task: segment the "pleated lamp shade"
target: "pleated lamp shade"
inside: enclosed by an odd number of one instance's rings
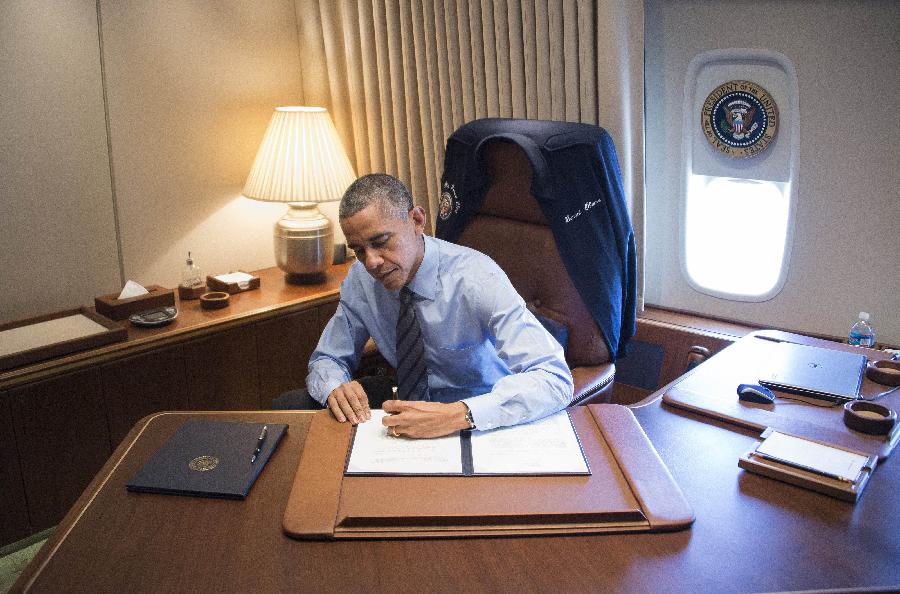
[[[355,174],[327,110],[320,107],[279,107],[275,110],[243,190],[243,196],[257,200],[279,202],[323,202],[339,200],[348,186],[355,180]]]
[[[317,209],[317,202],[337,201],[356,178],[327,110],[319,107],[277,107],[274,112],[243,190],[243,196],[257,200],[288,203],[288,213],[274,225],[274,243],[276,264],[284,270],[289,282],[308,283],[322,282],[333,260],[333,224]]]

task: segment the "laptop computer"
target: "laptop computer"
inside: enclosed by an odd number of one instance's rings
[[[865,355],[830,349],[785,342],[780,342],[775,347],[761,374],[759,383],[769,388],[833,402],[842,403],[858,399],[867,360]]]

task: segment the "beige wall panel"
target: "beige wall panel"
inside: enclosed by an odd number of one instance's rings
[[[292,0],[229,1],[101,1],[101,16],[108,94],[111,147],[126,277],[145,284],[177,285],[187,251],[191,250],[204,273],[215,274],[239,269],[250,270],[274,265],[272,223],[286,211],[285,205],[260,203],[239,197],[274,106],[300,103],[300,69],[295,10]]]
[[[609,25],[604,35],[616,37],[614,42],[604,41],[597,49],[599,68],[596,74],[599,91],[597,95],[597,124],[605,128],[615,141],[625,197],[635,236],[638,278],[637,282],[638,312],[643,309],[644,282],[644,171],[642,166],[644,157],[644,121],[643,116],[644,90],[642,77],[644,57],[642,44],[629,43],[629,39],[644,39],[644,15],[642,2],[632,0],[622,0],[618,2],[605,1],[597,4],[597,21]]]
[[[878,341],[900,345],[900,273],[898,221],[900,217],[900,170],[897,166],[897,141],[894,126],[900,94],[900,54],[897,41],[900,28],[900,3],[891,1],[837,2],[664,1],[654,0],[646,4],[646,168],[647,172],[646,302],[770,326],[844,337],[861,309],[872,313]],[[682,105],[685,73],[691,59],[703,51],[729,47],[767,48],[785,54],[797,69],[800,96],[799,197],[790,270],[783,290],[772,299],[762,303],[735,302],[700,294],[689,287],[680,270],[677,234]]]
[[[0,2],[0,131],[0,322],[91,303],[95,295],[115,290],[120,280],[109,174],[95,3],[91,0],[76,0],[45,3],[22,0]]]

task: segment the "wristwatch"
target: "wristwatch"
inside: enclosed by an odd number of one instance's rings
[[[463,403],[466,408],[466,413],[465,420],[469,425],[468,429],[473,431],[476,427],[473,417],[471,409],[464,403]]]

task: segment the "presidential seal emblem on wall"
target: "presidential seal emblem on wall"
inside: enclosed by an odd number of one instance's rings
[[[778,110],[775,101],[764,88],[753,82],[742,80],[734,80],[722,84],[710,93],[704,102],[701,111],[701,126],[708,141],[717,150],[732,157],[751,157],[763,151],[775,137],[778,125]]]
[[[216,456],[202,455],[191,460],[188,465],[191,470],[201,472],[210,471],[217,467],[219,463],[219,460]]]
[[[442,185],[442,190],[439,203],[439,210],[438,214],[441,220],[445,220],[459,210],[459,203],[456,194],[454,184],[445,181]]]

